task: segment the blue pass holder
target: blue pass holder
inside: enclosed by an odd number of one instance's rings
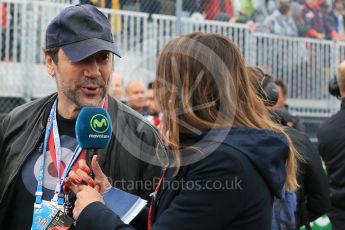
[[[57,213],[58,211],[51,203],[50,201],[46,201],[44,200],[43,199],[41,208],[34,208],[33,219],[31,230],[45,230],[52,220]]]

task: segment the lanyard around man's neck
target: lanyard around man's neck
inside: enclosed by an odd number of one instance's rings
[[[49,148],[53,162],[57,172],[57,180],[55,188],[54,195],[52,202],[58,205],[63,205],[64,201],[64,197],[62,191],[62,184],[70,169],[80,154],[82,149],[78,146],[77,146],[68,164],[67,163],[65,168],[61,163],[62,152],[56,116],[57,108],[57,103],[58,99],[56,99],[53,105],[48,118],[43,145],[42,154],[42,159],[39,171],[38,181],[35,195],[36,197],[34,207],[37,208],[42,208],[43,187],[44,173],[44,168],[47,150],[47,146]]]
[[[43,189],[44,169],[46,155],[47,151],[47,147],[49,147],[50,152],[52,160],[57,171],[57,181],[52,202],[53,203],[59,206],[63,205],[64,201],[64,195],[62,189],[63,183],[69,172],[80,155],[85,155],[85,150],[82,150],[78,144],[76,148],[73,153],[71,158],[65,167],[61,163],[61,158],[62,156],[60,139],[57,122],[56,116],[57,110],[57,106],[58,98],[56,98],[49,115],[46,128],[43,145],[42,154],[42,160],[39,171],[37,186],[35,194],[36,197],[34,207],[37,208],[41,208],[42,206]],[[105,97],[103,108],[108,109],[108,99],[109,98]]]

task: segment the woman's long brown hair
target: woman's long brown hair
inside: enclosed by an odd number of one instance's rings
[[[157,66],[155,90],[159,105],[164,115],[161,125],[161,131],[170,148],[176,155],[176,166],[179,167],[180,151],[180,144],[179,133],[216,128],[247,127],[251,128],[271,130],[285,135],[289,142],[290,148],[286,169],[287,176],[286,181],[286,189],[291,191],[297,188],[296,172],[297,168],[294,149],[289,138],[280,127],[271,120],[264,104],[257,96],[247,74],[245,61],[236,45],[227,37],[217,34],[196,32],[174,38],[168,42],[161,53]]]

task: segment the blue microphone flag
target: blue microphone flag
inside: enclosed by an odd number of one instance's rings
[[[75,127],[77,141],[80,147],[84,149],[102,149],[106,148],[109,143],[111,139],[112,129],[112,123],[110,117],[108,113],[105,109],[96,107],[83,107],[79,113],[76,123],[76,129]]]

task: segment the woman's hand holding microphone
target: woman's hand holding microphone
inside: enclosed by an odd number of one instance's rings
[[[85,207],[94,202],[100,202],[104,203],[102,196],[102,194],[112,187],[106,175],[102,171],[98,162],[98,156],[96,155],[92,157],[91,165],[94,175],[94,179],[90,177],[91,169],[87,166],[86,161],[82,159],[78,161],[79,167],[77,172],[71,171],[68,176],[65,180],[64,191],[66,192],[69,190],[73,191],[76,194],[77,200],[76,200],[73,212],[73,217],[76,221],[80,214]]]

